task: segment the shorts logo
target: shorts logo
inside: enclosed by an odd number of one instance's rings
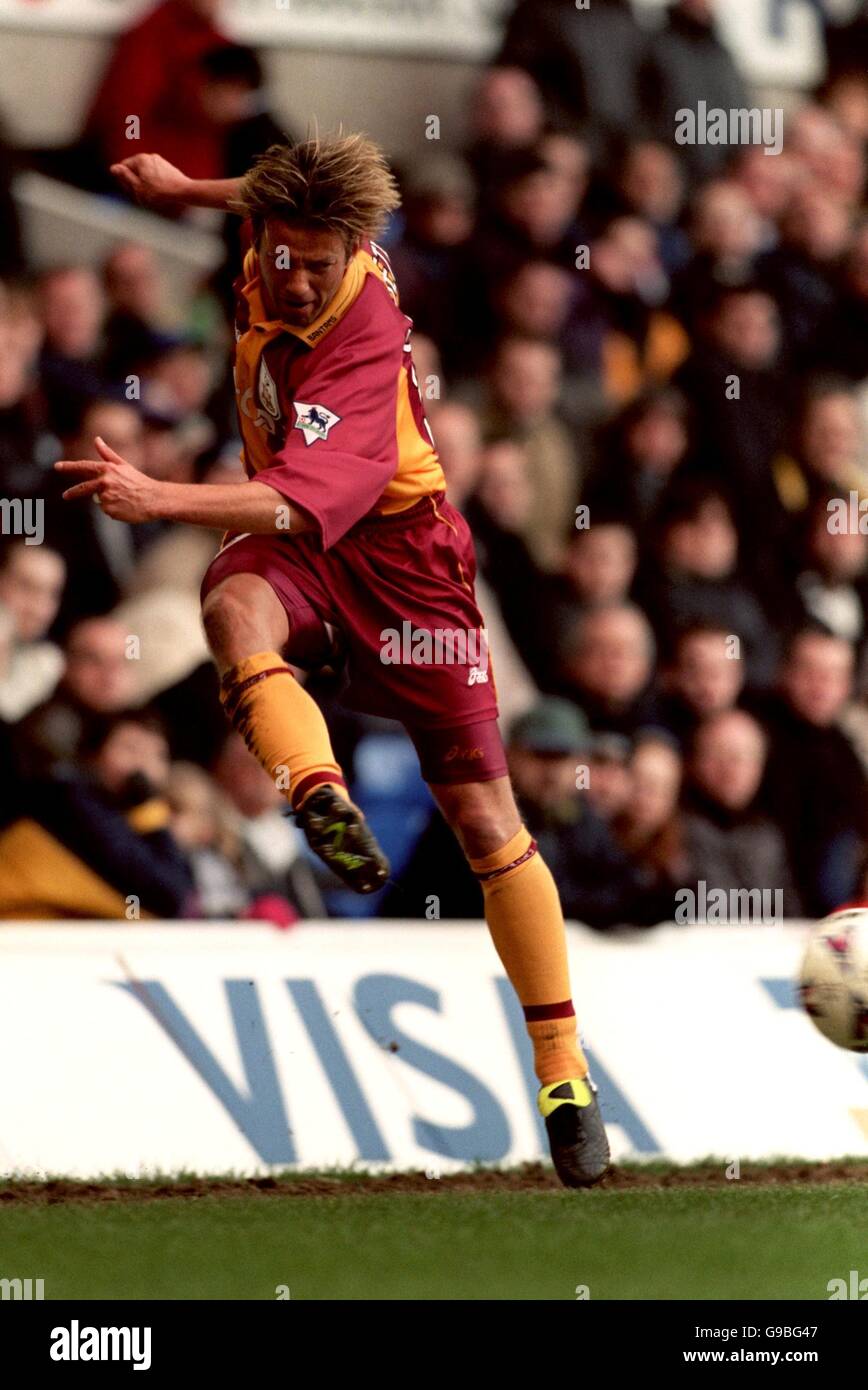
[[[339,423],[342,418],[320,404],[308,404],[300,402],[295,402],[294,407],[297,417],[293,428],[301,430],[308,446],[319,440],[326,440],[330,430],[335,424]]]
[[[488,672],[478,667],[475,667],[470,670],[468,678],[468,687],[480,683],[488,683]]]
[[[484,755],[484,750],[480,747],[463,748],[458,745],[454,745],[449,748],[444,757],[444,761],[451,762],[456,760],[465,761],[477,761],[483,759]]]

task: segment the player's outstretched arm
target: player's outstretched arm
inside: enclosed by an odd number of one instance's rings
[[[97,436],[95,443],[99,459],[56,462],[56,471],[84,479],[63,492],[64,499],[69,501],[93,497],[107,516],[130,523],[158,520],[166,520],[205,526],[213,529],[262,534],[294,535],[314,528],[316,522],[268,485],[254,481],[237,484],[179,484],[152,479],[131,465]]]
[[[194,180],[185,175],[182,171],[158,154],[149,153],[134,155],[121,162],[111,166],[111,172],[123,188],[140,203],[154,207],[177,205],[213,208],[230,211],[230,204],[240,193],[241,179]]]

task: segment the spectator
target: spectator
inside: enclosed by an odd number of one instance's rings
[[[599,0],[579,11],[572,0],[519,0],[508,23],[499,61],[527,69],[543,94],[549,119],[569,126],[590,118],[603,135],[621,134],[635,129],[639,115],[639,75],[647,40],[632,14],[628,0]],[[613,66],[612,55],[618,53],[618,62]]]
[[[178,917],[192,909],[192,880],[188,865],[168,828],[169,809],[164,799],[168,774],[168,745],[160,723],[146,714],[124,712],[95,723],[82,744],[82,771],[28,781],[17,818],[0,833],[0,913],[1,917],[111,919],[136,921],[143,917]]]
[[[522,537],[534,561],[542,569],[552,571],[562,562],[565,537],[572,528],[581,480],[581,462],[571,432],[556,412],[562,370],[558,352],[548,344],[512,337],[500,342],[489,377],[488,399],[482,414],[483,429],[489,437],[508,436],[521,445],[527,465],[527,484],[529,492],[522,521],[513,528]],[[500,459],[499,453],[494,466],[489,458],[483,486],[487,486]]]
[[[141,362],[148,360],[165,340],[167,321],[164,303],[164,289],[156,257],[150,247],[132,242],[122,242],[115,246],[103,264],[103,284],[108,310],[104,333],[105,344],[103,366],[106,379],[124,386],[128,385],[127,376],[137,370]]]
[[[24,775],[33,776],[49,773],[61,765],[74,765],[87,724],[97,715],[108,716],[126,708],[132,695],[134,679],[131,663],[126,659],[128,634],[124,628],[109,617],[83,619],[71,628],[64,644],[65,669],[63,677],[53,697],[33,711],[21,724],[17,750]]]
[[[637,547],[635,535],[625,526],[602,516],[587,527],[575,530],[567,545],[562,571],[548,581],[534,604],[533,620],[538,637],[541,662],[544,653],[554,654],[580,614],[602,605],[626,601],[630,593],[637,566]],[[547,683],[556,678],[556,669],[550,662],[543,664]]]
[[[747,192],[734,181],[719,179],[702,186],[693,204],[691,235],[694,254],[676,277],[673,286],[674,302],[684,322],[695,331],[705,308],[712,303],[720,286],[738,287],[748,285],[754,277],[755,265],[763,248],[763,225]]]
[[[737,705],[745,681],[745,668],[740,639],[736,634],[711,622],[699,623],[686,627],[676,638],[674,656],[665,680],[666,696],[663,702],[663,719],[666,727],[684,750],[688,748],[698,727],[713,716],[729,711]]]
[[[473,231],[476,194],[472,178],[467,168],[458,160],[444,156],[427,161],[407,177],[404,193],[404,230],[400,241],[391,254],[393,269],[400,287],[402,307],[421,333],[428,334],[452,357],[457,351],[456,339],[460,330],[456,310],[462,291],[462,279],[465,272],[466,245]]]
[[[533,482],[526,448],[520,443],[507,438],[499,438],[484,448],[482,471],[475,495],[478,505],[493,530],[523,539],[530,527],[534,493]]]
[[[580,617],[565,638],[562,650],[562,690],[580,705],[594,731],[619,733],[631,737],[640,729],[659,722],[658,702],[654,688],[655,645],[652,628],[640,609],[629,603],[615,603],[602,606]]]
[[[630,795],[614,822],[616,837],[630,857],[648,876],[653,886],[649,899],[658,898],[661,919],[671,917],[674,886],[684,878],[683,834],[679,806],[679,798],[682,776],[682,758],[672,741],[660,731],[649,730],[638,737],[629,764]]]
[[[475,492],[466,504],[466,513],[475,537],[484,593],[493,596],[520,657],[538,683],[547,679],[551,671],[551,652],[548,646],[548,628],[539,615],[545,612],[548,599],[548,580],[532,557],[524,538],[530,522],[533,490],[526,449],[519,443],[506,438],[495,440],[481,451],[481,470]],[[483,611],[489,616],[489,607],[483,604]]]
[[[202,58],[227,41],[217,26],[220,0],[163,0],[133,23],[117,42],[85,123],[85,137],[93,151],[93,163],[104,169],[138,151],[157,151],[193,178],[219,178],[225,174],[224,130],[204,106]],[[137,118],[138,126],[129,126],[130,112]]]
[[[631,216],[643,218],[655,230],[661,260],[666,273],[670,275],[681,268],[689,257],[690,243],[680,223],[685,191],[683,170],[671,146],[665,142],[643,139],[634,141],[626,146],[617,181],[617,194],[620,204],[619,210]]]
[[[25,269],[25,252],[19,215],[12,193],[13,176],[15,167],[15,157],[8,143],[4,121],[0,125],[0,224],[4,229],[4,235],[0,250],[0,278],[10,278],[21,275]]]
[[[739,537],[727,497],[712,483],[690,477],[672,489],[662,506],[656,523],[659,529],[659,570],[646,591],[646,601],[665,660],[671,660],[679,632],[696,623],[727,627],[744,642],[747,676],[755,685],[768,685],[776,669],[777,654],[775,635],[760,603],[739,569]]]
[[[570,424],[582,428],[597,420],[606,406],[602,382],[599,378],[602,367],[604,344],[608,326],[605,311],[591,280],[547,259],[536,258],[523,261],[492,288],[491,298],[494,320],[491,331],[494,337],[540,340],[550,344],[560,352],[564,376],[559,409]]]
[[[222,139],[221,165],[227,177],[241,177],[250,169],[256,158],[275,143],[287,143],[289,136],[268,110],[262,66],[255,50],[242,44],[219,42],[202,56],[200,67],[199,106]]]
[[[732,894],[741,892],[780,893],[780,899],[766,898],[776,914],[780,902],[782,915],[797,916],[802,908],[792,880],[784,838],[777,826],[757,810],[757,800],[766,761],[767,740],[758,722],[745,712],[733,710],[711,716],[696,731],[689,767],[690,781],[683,819],[685,885],[690,887],[699,903],[722,891],[732,905]],[[732,920],[726,914],[716,920]],[[752,905],[751,920],[757,919]]]
[[[820,500],[827,502],[831,491],[848,500],[851,490],[862,496],[868,495],[868,469],[865,450],[868,437],[868,424],[863,420],[857,392],[845,377],[815,376],[805,381],[793,431],[794,446],[791,452],[782,451],[774,460],[774,479],[780,506],[796,517],[805,513]]]
[[[587,799],[600,819],[610,825],[626,810],[631,794],[631,778],[629,768],[631,741],[621,734],[599,733],[592,736],[587,752]]]
[[[480,424],[476,413],[472,408],[457,401],[448,401],[437,409],[434,423],[437,452],[446,479],[448,499],[462,511],[479,482],[483,463],[482,440]]]
[[[51,423],[59,434],[67,433],[86,400],[100,394],[104,387],[101,359],[105,310],[103,291],[96,273],[89,267],[70,265],[56,268],[43,274],[39,282],[39,304],[45,335],[39,369],[42,382],[48,400]]]
[[[519,537],[509,529],[502,532],[494,522],[488,532],[495,553],[481,548],[481,573],[477,573],[476,588],[478,601],[485,618],[489,647],[498,675],[502,718],[513,719],[531,704],[536,694],[534,684],[517,647],[524,647],[527,593],[526,583],[537,588],[541,581]],[[437,449],[447,483],[447,494],[454,505],[463,510],[486,470],[488,488],[483,490],[495,515],[503,519],[500,496],[505,500],[507,512],[515,497],[508,483],[511,462],[524,478],[524,457],[507,442],[483,453],[479,423],[475,411],[457,402],[447,402],[438,409],[435,422]],[[502,490],[497,474],[497,453],[506,454],[505,471],[499,476],[507,480]],[[489,581],[489,573],[493,574],[496,588]],[[507,604],[507,619],[501,599]],[[536,645],[531,643],[531,657]]]
[[[637,546],[635,534],[626,525],[603,518],[586,527],[575,531],[567,547],[563,572],[574,601],[581,606],[590,607],[625,601],[629,596],[637,566]]]
[[[793,353],[800,359],[811,359],[820,327],[836,310],[840,275],[851,237],[851,215],[843,203],[828,198],[818,183],[813,180],[803,184],[796,192],[782,220],[780,244],[761,259],[757,268],[759,274],[768,281],[778,300]]]
[[[79,617],[106,613],[119,599],[134,575],[138,553],[160,529],[148,526],[132,527],[104,515],[98,506],[71,507],[60,500],[60,479],[49,477],[48,532],[65,559],[76,581],[64,593],[60,622],[63,627]],[[82,402],[62,443],[64,457],[73,459],[94,457],[94,438],[101,437],[136,468],[144,464],[144,431],[140,413],[134,402],[102,393]]]
[[[528,259],[543,258],[571,269],[575,269],[576,247],[587,239],[578,219],[581,187],[575,179],[550,166],[539,153],[525,152],[512,158],[493,188],[487,204],[481,208],[481,219],[470,250],[472,270],[485,287],[490,287]]]
[[[835,118],[841,127],[857,140],[863,142],[868,141],[868,83],[865,76],[864,67],[868,65],[867,57],[863,69],[859,70],[857,58],[855,65],[846,67],[832,77],[826,88],[825,97],[826,108]],[[847,54],[849,64],[853,64],[854,54]]]
[[[790,415],[792,386],[784,372],[780,316],[772,296],[759,282],[730,288],[720,288],[703,315],[693,352],[675,380],[691,401],[698,428],[696,451],[705,473],[717,476],[736,500],[736,522],[750,552],[776,543],[785,528],[772,474],[772,462],[783,445]]]
[[[170,767],[167,789],[170,829],[175,840],[186,855],[192,871],[198,912],[205,918],[233,918],[240,916],[247,903],[247,894],[237,868],[239,848],[232,810],[204,771],[193,764],[177,763]]]
[[[6,496],[24,498],[41,493],[44,480],[43,457],[47,423],[45,403],[36,388],[36,366],[43,336],[43,326],[36,309],[36,298],[28,287],[19,285],[7,286],[0,285],[0,478]]]
[[[750,144],[740,147],[731,162],[730,175],[733,182],[747,194],[754,211],[762,221],[762,239],[765,247],[772,248],[778,244],[782,227],[800,190],[806,184],[806,172],[793,153],[783,147],[772,157],[767,155],[765,145]]]
[[[843,201],[854,213],[861,203],[865,184],[865,163],[864,152],[859,143],[827,108],[809,102],[798,110],[790,123],[788,133],[788,147],[798,157],[807,173],[815,179],[830,199]]]
[[[284,802],[273,781],[249,752],[240,735],[230,733],[217,755],[213,767],[214,780],[238,817],[237,831],[240,841],[240,870],[248,893],[262,911],[255,914],[288,926],[286,908],[281,917],[274,902],[289,902],[293,915],[321,918],[327,915],[311,864],[307,858],[301,833],[283,814]]]
[[[668,12],[666,25],[651,41],[648,57],[640,78],[645,110],[649,122],[661,141],[671,145],[677,128],[677,113],[685,109],[697,110],[701,100],[710,109],[742,109],[750,106],[745,85],[730,54],[716,35],[714,23],[717,0],[676,0]],[[727,147],[703,142],[679,147],[693,178],[708,177],[719,171],[728,159]]]
[[[616,844],[606,826],[592,808],[586,795],[576,789],[577,762],[588,745],[588,728],[580,713],[567,702],[547,698],[514,723],[510,730],[508,745],[510,772],[522,813],[559,885],[566,916],[600,927],[647,920],[646,881]],[[422,916],[432,880],[439,885],[439,910],[441,918],[482,917],[482,894],[443,819],[437,813],[422,838],[385,911],[387,915],[413,913]]]
[[[589,272],[606,325],[602,348],[602,369],[606,397],[616,405],[626,403],[643,390],[667,381],[680,366],[689,352],[689,342],[679,323],[665,305],[670,289],[654,229],[640,218],[622,217],[613,220],[589,250]]]
[[[638,397],[612,420],[602,435],[596,458],[582,495],[592,517],[601,513],[621,519],[647,543],[648,532],[667,485],[687,462],[690,444],[687,400],[681,393],[669,387],[651,389]]]
[[[532,149],[542,134],[544,122],[544,111],[539,91],[531,76],[519,66],[493,66],[482,73],[474,91],[470,108],[470,141],[465,154],[483,194],[487,194],[493,181],[502,171],[505,161],[517,153]]]
[[[176,763],[170,770],[167,796],[170,809],[170,827],[176,841],[186,854],[193,874],[197,915],[213,919],[267,920],[278,926],[287,927],[299,921],[299,914],[287,898],[277,893],[251,895],[244,878],[243,851],[237,816],[228,800],[201,768],[189,763]]]
[[[866,619],[868,596],[866,589],[866,570],[868,566],[868,535],[851,525],[841,528],[835,525],[829,510],[839,499],[821,496],[813,507],[806,539],[803,565],[796,579],[796,587],[802,607],[802,623],[812,623],[851,643],[860,651],[866,635]]]
[[[815,340],[809,346],[808,353],[811,364],[824,370],[839,373],[854,382],[864,382],[868,377],[868,223],[858,230],[846,258],[842,285],[836,301],[819,322]]]
[[[582,204],[589,187],[591,168],[591,151],[587,141],[575,132],[549,127],[542,133],[534,148],[546,167],[553,173],[562,177],[572,186],[577,206]]]
[[[0,680],[0,720],[15,724],[33,709],[51,696],[62,674],[64,663],[61,650],[45,638],[57,615],[66,575],[66,567],[62,556],[44,545],[29,545],[23,540],[15,540],[0,551],[0,610],[12,623],[6,645],[6,655]]]
[[[782,670],[779,695],[757,704],[772,738],[766,781],[766,803],[776,822],[783,827],[803,904],[811,915],[821,916],[853,898],[858,864],[865,842],[866,777],[851,743],[838,726],[853,690],[854,652],[851,643],[821,630],[806,626],[792,638]]]

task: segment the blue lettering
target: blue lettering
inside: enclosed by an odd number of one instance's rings
[[[271,1164],[289,1164],[297,1160],[256,985],[250,980],[228,979],[224,985],[248,1089],[247,1096],[238,1091],[213,1054],[159,981],[114,982],[144,1006],[213,1093],[263,1162]]]
[[[329,1019],[314,981],[308,979],[286,980],[287,987],[325,1070],[333,1092],[355,1141],[360,1158],[371,1160],[389,1160],[391,1155],[335,1031]]]
[[[473,1075],[458,1064],[409,1037],[393,1022],[392,1013],[398,1003],[412,1003],[440,1012],[440,996],[438,992],[410,978],[382,974],[363,977],[355,984],[354,1006],[363,1027],[378,1044],[395,1043],[401,1061],[463,1095],[473,1107],[475,1119],[463,1128],[442,1126],[416,1116],[412,1120],[414,1137],[419,1146],[446,1157],[468,1162],[478,1161],[495,1162],[505,1158],[511,1146],[511,1134],[506,1114],[491,1091]]]
[[[627,1134],[635,1151],[648,1154],[661,1152],[661,1146],[622,1091],[593,1052],[587,1046],[584,1050],[589,1062],[593,1079],[600,1089],[599,1101],[606,1125],[619,1125]],[[530,1107],[536,1120],[541,1154],[548,1154],[548,1144],[544,1124],[536,1103],[539,1084],[533,1069],[533,1051],[525,1026],[522,1009],[510,983],[502,976],[494,980],[510,1033],[513,1045],[521,1066]]]

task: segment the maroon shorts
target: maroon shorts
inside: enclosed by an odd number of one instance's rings
[[[497,702],[482,618],[474,597],[475,559],[469,527],[459,512],[440,495],[426,498],[402,513],[363,519],[325,553],[315,533],[292,536],[263,535],[229,536],[203,578],[202,598],[231,574],[253,573],[268,581],[287,613],[291,635],[283,654],[290,663],[309,670],[334,661],[336,646],[325,625],[333,626],[350,682],[341,699],[358,711],[401,721],[416,746],[427,782],[456,783],[491,780],[506,775],[506,763],[497,723]]]

